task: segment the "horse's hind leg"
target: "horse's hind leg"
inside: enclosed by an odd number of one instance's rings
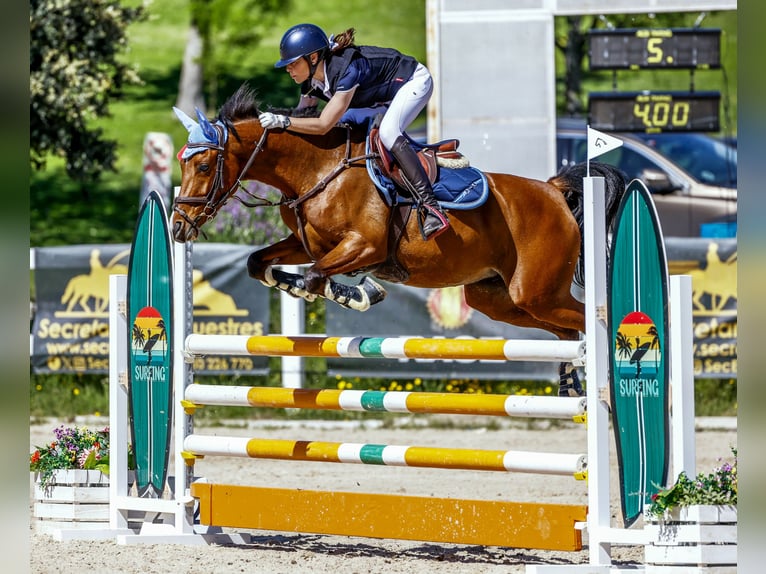
[[[464,287],[466,302],[469,306],[478,310],[495,320],[522,327],[543,329],[553,334],[561,340],[579,340],[579,333],[578,329],[565,328],[542,320],[532,315],[527,311],[516,304],[512,298],[506,285],[498,275]]]
[[[562,340],[578,340],[580,336],[577,330],[562,328],[540,320],[517,306],[511,298],[507,287],[499,276],[466,286],[464,290],[467,304],[494,319],[521,327],[536,328],[543,329],[552,333]],[[559,366],[559,396],[583,396],[584,392],[576,368],[572,363],[562,362]]]

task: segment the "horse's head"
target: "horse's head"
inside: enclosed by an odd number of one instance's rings
[[[182,172],[181,189],[173,204],[173,212],[171,222],[172,233],[175,240],[181,242],[196,239],[205,223],[212,219],[236,189],[236,185],[226,185],[228,180],[224,158],[228,139],[228,128],[220,121],[210,122],[200,110],[196,109],[198,123],[178,108],[173,108],[176,114],[189,133],[187,143],[178,154]]]

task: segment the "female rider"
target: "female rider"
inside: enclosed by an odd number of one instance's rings
[[[266,112],[259,116],[260,124],[267,129],[280,128],[307,134],[324,134],[337,124],[343,114],[350,108],[361,108],[383,105],[387,108],[380,123],[379,136],[382,143],[392,154],[398,163],[410,191],[419,205],[422,223],[421,231],[426,239],[437,236],[449,227],[449,221],[436,199],[425,171],[403,132],[425,106],[433,91],[432,78],[427,68],[412,57],[404,55],[394,49],[355,45],[353,27],[329,39],[319,27],[305,23],[290,27],[283,36],[280,45],[280,59],[274,67],[284,67],[294,81],[301,85],[301,96],[297,109],[317,105],[318,98],[327,102],[317,118],[292,117]]]

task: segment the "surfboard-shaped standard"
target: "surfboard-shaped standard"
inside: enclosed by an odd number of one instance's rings
[[[666,485],[668,471],[670,442],[669,427],[668,274],[664,242],[655,207],[650,194],[641,181],[632,180],[620,205],[611,249],[608,283],[608,325],[610,340],[610,393],[620,479],[621,505],[625,527],[632,525],[642,512],[645,504],[651,503],[651,496]]]
[[[170,329],[172,317],[172,270],[171,247],[167,215],[163,201],[154,190],[148,196],[141,208],[131,250],[128,277],[129,372],[128,381],[131,437],[135,459],[137,491],[140,497],[161,498],[166,484],[172,422],[172,349]]]

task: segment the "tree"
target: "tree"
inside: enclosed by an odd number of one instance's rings
[[[270,30],[277,18],[285,14],[292,5],[292,0],[190,0],[190,29],[183,61],[176,106],[192,115],[195,106],[204,110],[206,100],[210,108],[215,108],[217,103],[218,74],[228,66],[246,66],[250,51],[261,40],[264,33]]]
[[[66,160],[66,171],[73,180],[83,183],[96,181],[103,170],[115,171],[116,142],[103,138],[103,130],[92,126],[92,120],[107,116],[109,101],[120,94],[124,85],[140,82],[133,68],[119,61],[119,54],[127,45],[126,30],[128,25],[143,18],[144,8],[128,8],[121,6],[119,0],[30,0],[30,161],[33,169],[43,169],[50,154],[62,157]]]

